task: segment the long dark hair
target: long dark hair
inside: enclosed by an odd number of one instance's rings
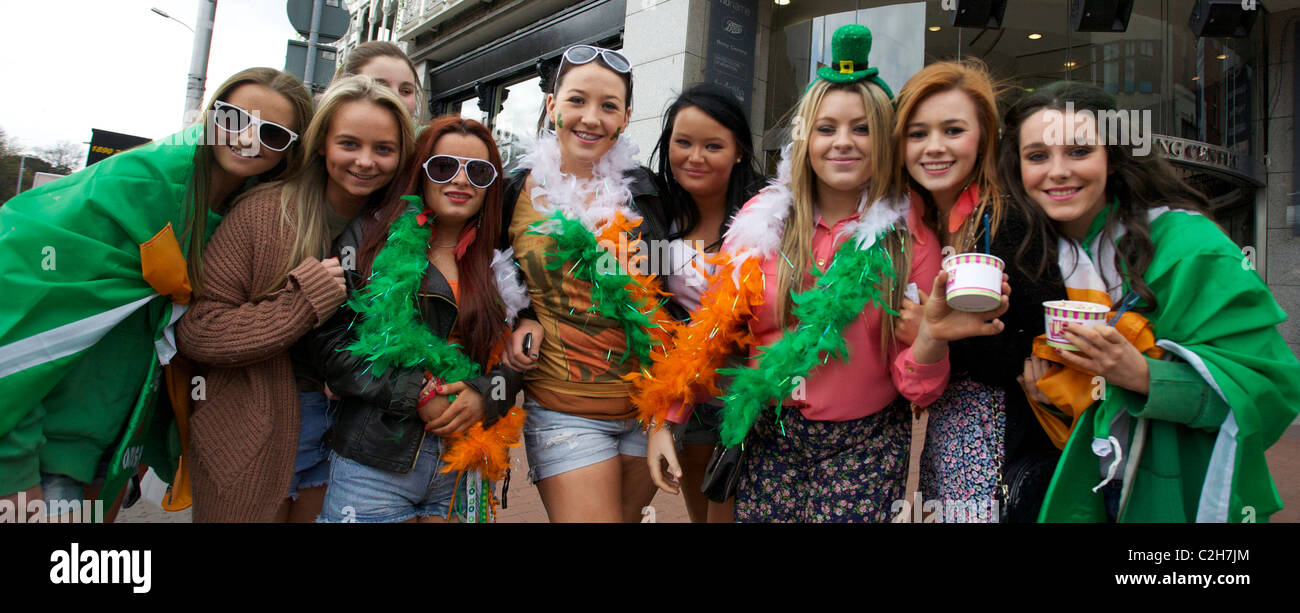
[[[500,175],[486,190],[482,206],[474,218],[467,220],[465,230],[473,228],[477,235],[457,263],[459,278],[458,316],[455,328],[468,356],[486,370],[493,350],[508,332],[504,307],[499,300],[492,275],[493,243],[499,234],[502,214],[503,181]],[[405,211],[408,205],[400,195],[423,195],[424,180],[423,163],[432,155],[438,140],[446,134],[458,134],[477,138],[486,145],[489,161],[501,172],[501,157],[488,129],[477,121],[463,119],[455,115],[442,115],[430,121],[416,140],[414,154],[394,183],[400,188],[373,216],[366,217],[357,264],[363,278],[369,278],[374,259],[387,240],[389,228]]]
[[[674,123],[678,112],[689,107],[696,107],[729,130],[736,144],[741,160],[733,166],[729,178],[725,203],[725,214],[720,236],[725,233],[732,218],[742,205],[763,187],[765,178],[756,163],[750,126],[739,101],[727,90],[719,86],[705,83],[695,85],[682,92],[666,110],[661,134],[651,156],[653,166],[661,183],[665,186],[666,198],[662,199],[666,218],[677,223],[679,237],[689,234],[699,222],[700,210],[692,197],[677,181],[670,167],[668,152],[670,148]]]
[[[1117,257],[1122,258],[1117,269],[1127,276],[1131,288],[1144,302],[1141,312],[1150,312],[1156,309],[1156,297],[1142,279],[1155,254],[1146,209],[1163,206],[1209,213],[1209,204],[1204,195],[1183,183],[1169,163],[1155,155],[1135,157],[1131,145],[1104,144],[1109,173],[1105,188],[1105,198],[1119,200],[1113,218],[1122,225],[1124,232],[1117,245]],[[1046,214],[1025,192],[1021,177],[1020,152],[1020,129],[1024,122],[1037,111],[1048,109],[1065,112],[1069,103],[1075,111],[1088,111],[1098,118],[1105,112],[1118,111],[1116,99],[1105,91],[1090,85],[1074,82],[1058,82],[1023,96],[1005,115],[998,165],[1002,183],[1026,218],[1030,229],[1017,251],[1017,258],[1023,261],[1035,234],[1044,242],[1043,256],[1037,264],[1022,262],[1022,269],[1028,271],[1037,279],[1041,277],[1049,263],[1057,260],[1057,245],[1062,233]],[[1103,233],[1103,240],[1114,240],[1113,236]]]

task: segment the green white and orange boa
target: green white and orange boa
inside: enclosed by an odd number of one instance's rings
[[[620,239],[620,235],[634,236],[632,227],[640,223],[641,217],[627,205],[632,199],[630,170],[637,168],[637,146],[623,137],[594,165],[592,177],[584,180],[561,171],[559,147],[555,135],[547,133],[539,137],[520,160],[520,168],[530,169],[534,186],[529,193],[533,207],[548,217],[532,227],[529,232],[552,237],[557,249],[546,266],[550,270],[567,269],[574,278],[592,284],[592,310],[602,316],[619,322],[625,334],[626,346],[619,359],[620,363],[633,355],[643,364],[651,362],[653,351],[667,340],[671,318],[660,308],[665,298],[654,275],[643,275],[623,264],[617,254],[609,253],[609,247],[635,242]]]
[[[348,350],[367,359],[377,376],[390,368],[420,368],[448,382],[461,381],[479,376],[482,370],[455,345],[436,335],[421,320],[415,297],[429,263],[427,251],[433,226],[420,214],[423,204],[418,196],[404,196],[414,206],[392,224],[386,245],[376,256],[373,266],[374,272],[365,287],[348,304],[361,318],[356,339]],[[509,449],[519,446],[526,412],[515,405],[491,427],[485,428],[481,422],[473,425],[465,434],[449,438],[442,458],[446,465],[444,472],[455,471],[466,479],[475,500],[488,503],[469,508],[476,511],[484,506],[494,514],[494,505],[487,493],[491,488],[484,481],[502,481],[509,466]],[[472,521],[485,516],[478,514]]]
[[[793,295],[793,313],[800,323],[775,343],[760,349],[756,366],[722,371],[737,375],[725,397],[721,434],[724,445],[740,444],[764,406],[790,396],[801,377],[806,378],[815,366],[831,358],[844,359],[847,353],[841,331],[870,304],[889,310],[879,287],[894,276],[892,260],[882,240],[890,233],[906,228],[908,200],[867,202],[865,193],[859,207],[863,215],[841,232],[852,236],[842,244],[827,271],[813,270],[815,287]],[[765,258],[778,257],[786,219],[794,203],[790,185],[789,147],[785,148],[776,180],[738,213],[725,236],[725,256],[716,257],[717,268],[709,278],[708,290],[687,324],[674,328],[670,351],[647,368],[627,376],[634,386],[632,398],[644,423],[661,426],[671,405],[693,403],[692,385],[701,385],[717,397],[723,393],[715,386],[719,368],[734,347],[749,347],[755,342],[747,324],[763,301],[764,281],[759,265]]]

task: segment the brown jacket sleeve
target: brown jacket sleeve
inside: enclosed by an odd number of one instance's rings
[[[214,366],[239,367],[260,362],[286,350],[306,332],[327,319],[345,298],[345,291],[332,281],[317,258],[306,258],[291,271],[281,288],[255,301],[251,298],[268,280],[277,276],[293,240],[287,223],[282,233],[279,217],[279,189],[268,189],[240,202],[219,227],[204,252],[202,288],[192,307],[178,323],[179,351],[191,359]]]

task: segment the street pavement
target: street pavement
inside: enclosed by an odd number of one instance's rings
[[[1284,508],[1272,517],[1273,522],[1300,523],[1300,425],[1293,425],[1266,454],[1271,474],[1284,502]],[[515,448],[511,454],[514,467],[507,499],[509,507],[498,512],[498,521],[504,523],[546,523],[547,517],[536,487],[527,481],[527,462],[522,448]],[[142,500],[133,507],[122,511],[117,521],[132,523],[183,523],[191,521],[190,510],[173,513],[167,512]],[[654,509],[654,518],[657,523],[681,523],[689,521],[682,498],[658,491],[651,504]],[[912,462],[918,461],[919,450],[914,450]]]

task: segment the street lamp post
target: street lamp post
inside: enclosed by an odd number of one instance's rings
[[[21,193],[23,175],[25,171],[25,161],[29,156],[20,154],[20,165],[16,187],[15,196]]]
[[[187,125],[197,118],[202,103],[212,34],[218,0],[199,0],[196,22],[197,29],[192,50],[190,72],[188,76],[187,93],[183,123]]]
[[[187,79],[186,97],[183,118],[183,128],[197,118],[202,103],[213,27],[218,0],[198,0],[197,30],[156,7],[151,7],[151,11],[167,19],[177,22],[194,33],[190,70]]]
[[[171,16],[167,13],[160,9],[155,7],[151,7],[151,11],[167,19],[174,21],[194,33],[194,29],[187,24]]]

